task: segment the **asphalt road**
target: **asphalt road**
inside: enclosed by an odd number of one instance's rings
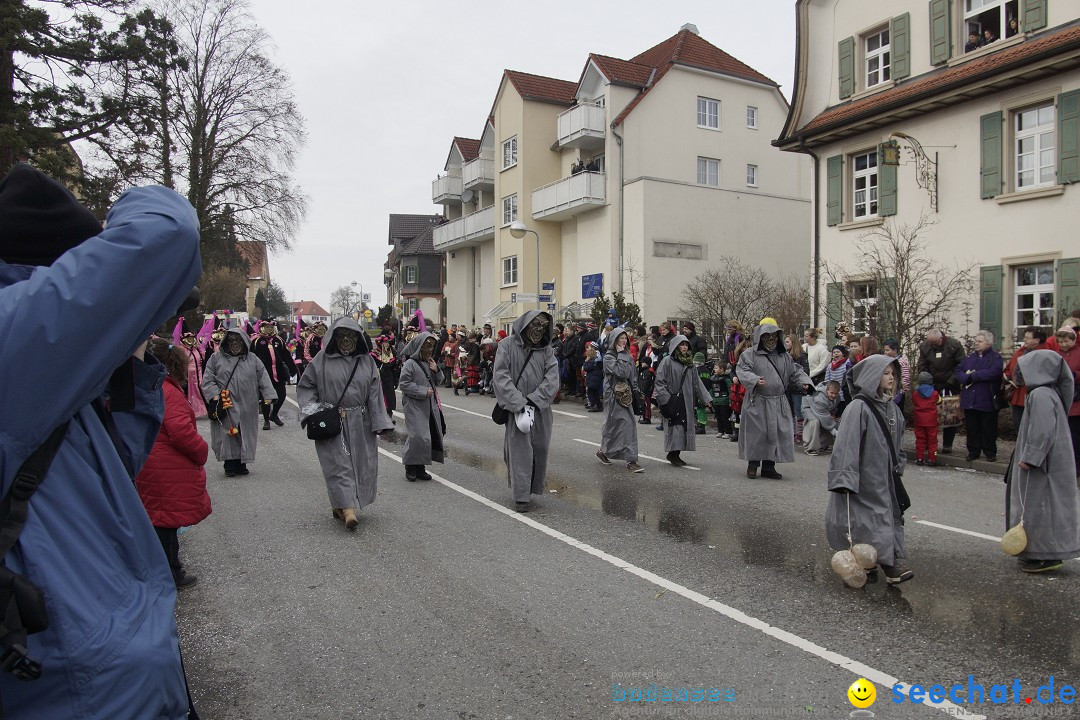
[[[558,405],[547,493],[527,516],[513,514],[502,457],[502,429],[489,420],[492,399],[444,394],[449,461],[429,468],[439,480],[408,484],[400,463],[405,427],[381,441],[378,501],[361,512],[359,529],[350,534],[332,517],[313,448],[296,422],[294,404],[282,410],[291,423],[261,433],[258,458],[247,477],[226,479],[218,462],[207,465],[214,515],[181,535],[181,558],[200,583],[180,594],[177,619],[196,705],[204,718],[614,718],[646,714],[663,717],[849,717],[848,686],[860,676],[877,683],[877,718],[933,718],[970,711],[993,718],[1069,716],[1069,705],[1039,705],[1035,691],[1053,676],[1056,690],[1080,682],[1080,628],[1076,609],[1080,562],[1072,561],[1058,575],[1024,576],[994,541],[1004,529],[1002,479],[979,473],[909,466],[905,479],[913,504],[905,525],[914,580],[894,589],[880,583],[850,590],[831,572],[824,530],[826,456],[778,466],[784,480],[747,480],[734,443],[699,435],[699,451],[683,454],[694,469],[670,467],[663,459],[662,432],[638,425],[644,474],[630,474],[620,462],[604,467],[595,458],[602,417],[570,404]],[[892,702],[892,683],[962,685],[961,707]],[[650,688],[716,689],[719,701],[632,702],[634,688]],[[1021,683],[1020,704],[965,704],[969,674],[990,693],[993,684]]]

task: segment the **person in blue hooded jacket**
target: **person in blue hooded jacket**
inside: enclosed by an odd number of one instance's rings
[[[188,201],[163,186],[132,189],[121,195],[106,217],[106,229],[67,189],[27,164],[17,164],[0,183],[0,337],[4,338],[0,371],[0,494],[6,495],[20,466],[62,423],[69,423],[49,470],[29,502],[29,515],[17,541],[3,559],[4,565],[42,590],[49,627],[26,637],[26,654],[41,665],[41,677],[27,682],[0,670],[0,696],[6,718],[44,720],[75,718],[185,718],[189,708],[174,615],[176,592],[167,561],[131,480],[150,452],[164,411],[162,366],[145,362],[141,348],[155,329],[174,314],[201,274],[198,219]]]

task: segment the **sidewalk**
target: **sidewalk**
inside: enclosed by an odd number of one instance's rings
[[[998,439],[997,444],[997,462],[989,462],[981,458],[971,462],[967,461],[966,437],[960,434],[954,439],[953,453],[948,455],[940,453],[941,443],[941,437],[939,432],[938,443],[938,461],[942,466],[946,466],[971,469],[997,475],[1003,477],[1015,447],[1015,440]],[[915,442],[913,430],[909,429],[905,432],[904,443],[909,465],[914,462]]]

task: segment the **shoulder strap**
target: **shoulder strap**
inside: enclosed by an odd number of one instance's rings
[[[221,389],[227,390],[236,371],[242,359],[239,355],[236,359],[236,362],[227,380],[225,386]]]
[[[359,354],[354,363],[354,365],[347,380],[341,395],[336,405],[336,407],[340,408],[341,404],[358,367],[361,357]]]
[[[517,376],[514,382],[515,388],[520,379],[528,365],[532,355],[534,351],[534,348],[530,348],[527,352],[527,355],[522,367]]]
[[[17,472],[7,492],[0,503],[0,560],[14,546],[27,518],[28,501],[43,480],[53,460],[66,433],[69,423],[66,422],[56,428],[50,435],[23,463]]]
[[[910,507],[910,499],[903,485],[897,469],[899,464],[893,437],[883,416],[870,399],[861,393],[855,399],[861,400],[867,407],[876,420],[884,435],[889,448],[892,472],[891,477],[894,483],[894,489],[897,501],[902,513]]]

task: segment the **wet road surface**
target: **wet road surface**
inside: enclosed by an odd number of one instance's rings
[[[359,532],[350,535],[331,518],[313,449],[295,422],[263,433],[252,476],[224,479],[218,464],[207,465],[215,515],[181,537],[182,558],[201,583],[182,594],[178,611],[184,650],[198,704],[205,717],[515,717],[621,717],[644,705],[613,701],[613,686],[730,688],[731,701],[648,705],[673,716],[690,707],[732,717],[848,717],[847,686],[869,670],[927,687],[975,681],[986,688],[1020,679],[1025,698],[1053,676],[1058,687],[1080,678],[1080,632],[1076,608],[1080,563],[1073,561],[1058,575],[1024,576],[991,538],[1004,531],[1001,478],[955,470],[909,467],[904,479],[914,503],[907,516],[907,544],[916,579],[895,589],[878,582],[858,591],[846,588],[831,571],[823,526],[827,457],[798,456],[795,464],[779,465],[784,480],[747,480],[734,442],[698,435],[698,451],[683,456],[697,471],[642,458],[646,474],[630,474],[621,462],[603,467],[594,456],[603,414],[585,413],[580,405],[558,404],[546,494],[526,517],[677,587],[674,592],[482,503],[511,506],[502,457],[502,429],[489,421],[492,399],[445,394],[448,462],[430,469],[449,483],[407,483],[399,463],[406,428],[381,441],[379,500],[362,512]],[[913,703],[893,704],[888,687],[877,687],[876,717],[941,717],[944,711]],[[1034,705],[966,705],[986,717],[1028,717],[1072,708]],[[663,459],[662,432],[639,424],[640,453]],[[697,594],[751,619],[744,623],[687,597]]]

